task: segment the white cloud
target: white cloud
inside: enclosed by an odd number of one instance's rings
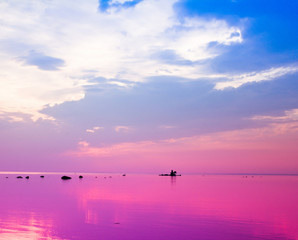
[[[0,114],[0,119],[5,120],[9,122],[23,122],[24,120],[24,118],[20,116],[18,116],[11,114],[2,114],[4,113]]]
[[[90,129],[86,129],[86,132],[91,133],[95,133],[97,131],[102,130],[105,128],[96,126]]]
[[[70,2],[65,0],[55,1],[29,1],[9,0],[11,1],[0,1],[0,112],[19,112],[31,115],[34,120],[41,118],[50,118],[40,112],[45,106],[58,104],[68,101],[81,100],[85,96],[83,87],[91,78],[102,77],[109,79],[125,79],[132,82],[141,81],[150,76],[167,75],[195,78],[204,77],[210,73],[202,66],[194,65],[171,65],[152,57],[154,53],[170,50],[183,59],[191,61],[212,58],[220,54],[217,50],[209,47],[209,43],[214,42],[225,45],[242,42],[240,29],[227,23],[223,20],[196,18],[189,18],[181,22],[172,6],[179,0],[145,0],[130,8],[110,8],[108,13],[98,11],[98,0],[75,1]],[[35,66],[24,65],[19,59],[23,56],[28,56],[31,50],[54,59],[61,59],[65,64],[55,71],[46,71]],[[92,74],[86,75],[87,70],[93,70]],[[119,82],[112,80],[112,84],[119,84]],[[120,4],[125,1],[117,0]]]
[[[220,82],[216,83],[215,87],[214,88],[218,90],[222,90],[226,88],[232,87],[233,88],[237,88],[243,85],[244,84],[252,82],[256,82],[272,80],[279,77],[289,74],[295,73],[298,72],[298,66],[290,66],[288,67],[284,67],[270,68],[270,69],[258,72],[252,72],[234,76],[225,76],[229,79],[231,79],[230,81]]]
[[[274,121],[272,122],[279,121],[285,122],[290,121],[298,121],[298,109],[292,109],[290,110],[286,110],[284,113],[284,115],[279,116],[261,115],[255,116],[250,119],[254,120],[259,120]]]
[[[131,127],[127,126],[116,126],[114,129],[115,131],[119,133],[122,132],[128,132],[132,130]]]
[[[206,20],[199,18],[193,18],[189,19],[186,19],[185,23],[181,25],[184,28],[177,33],[175,29],[172,38],[174,35],[174,41],[169,40],[168,48],[175,51],[178,55],[188,60],[195,61],[216,57],[219,53],[208,48],[209,43],[214,41],[224,45],[229,45],[232,43],[238,43],[242,42],[241,33],[239,28],[233,27],[229,27],[225,21],[217,20]],[[175,34],[179,33],[179,35]]]
[[[135,0],[111,0],[111,4],[123,4],[128,2],[132,2]]]
[[[68,101],[78,100],[84,97],[84,92],[82,89],[83,81],[79,82],[77,79],[73,79],[62,71],[49,72],[38,69],[33,66],[22,66],[21,63],[8,59],[4,59],[0,57],[1,66],[0,69],[0,113],[6,113],[17,112],[31,115],[33,120],[37,120],[39,118],[43,118],[52,119],[49,117],[39,112],[43,107],[47,105],[51,106]]]

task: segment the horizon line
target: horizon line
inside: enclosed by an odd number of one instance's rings
[[[151,173],[139,172],[90,172],[70,171],[0,171],[0,174],[20,174],[24,173],[29,174],[66,174],[64,173],[73,174],[125,174],[133,174],[131,175],[139,174],[150,175],[161,174],[159,173],[155,173],[149,172]],[[179,172],[180,174],[187,175],[233,175],[237,176],[244,175],[248,175],[250,176],[255,175],[262,176],[260,175],[269,176],[279,176],[277,175],[284,176],[298,176],[298,173],[183,173]]]

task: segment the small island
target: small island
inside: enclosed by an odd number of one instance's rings
[[[177,172],[173,170],[170,170],[172,171],[168,174],[159,174],[159,176],[181,176],[181,174],[179,175],[177,175]]]

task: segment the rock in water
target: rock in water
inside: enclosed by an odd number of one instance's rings
[[[40,175],[40,178],[44,178],[43,174],[41,177]]]
[[[21,178],[20,179],[24,177],[20,176],[17,176],[17,178]]]
[[[27,179],[29,179],[29,176],[24,177]]]
[[[81,175],[78,177],[81,179],[84,177]]]
[[[67,176],[62,176],[61,179],[64,180],[68,180],[72,178],[68,176]]]

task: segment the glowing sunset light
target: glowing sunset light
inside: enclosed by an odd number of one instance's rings
[[[0,8],[0,240],[14,239],[143,240],[151,239],[192,240],[257,240],[298,239],[298,58],[298,0],[230,0],[1,0]]]
[[[3,171],[92,171],[159,172],[175,167],[186,172],[267,172],[277,172],[298,173],[296,142],[298,138],[297,93],[298,64],[295,53],[297,49],[297,36],[292,30],[297,28],[296,3],[291,0],[286,6],[273,1],[270,8],[261,8],[266,2],[258,2],[258,10],[251,1],[110,0],[99,0],[75,1],[70,5],[67,0],[55,1],[24,2],[13,0],[0,2],[0,92],[1,166]]]
[[[266,172],[266,163],[264,166],[262,161],[268,163],[268,159],[272,158],[272,166],[276,167],[278,173],[276,158],[271,155],[284,152],[283,157],[283,165],[292,165],[292,173],[298,170],[294,160],[298,157],[296,149],[298,126],[297,122],[291,123],[273,123],[266,127],[260,128],[237,130],[214,133],[206,135],[178,138],[174,138],[157,141],[126,142],[102,147],[90,146],[89,142],[79,142],[77,151],[66,152],[66,155],[79,159],[92,158],[100,164],[100,159],[103,158],[121,159],[123,162],[128,161],[125,167],[123,163],[123,168],[128,169],[132,168],[131,164],[134,164],[128,159],[137,158],[138,162],[142,161],[147,165],[149,161],[154,165],[156,161],[164,161],[176,165],[178,161],[182,161],[191,165],[193,171],[200,171],[200,168],[194,169],[194,165],[198,165],[205,171],[215,163],[209,159],[210,163],[206,163],[206,153],[213,151],[217,159],[216,162],[222,162],[217,165],[218,171],[227,172],[232,163],[238,162],[245,166],[251,166],[258,173]],[[225,154],[235,159],[226,159]],[[190,171],[187,165],[181,168]],[[183,155],[187,156],[187,160],[183,158]],[[225,161],[227,166],[222,166]],[[236,155],[232,154],[234,150]],[[172,156],[175,152],[177,155]]]

